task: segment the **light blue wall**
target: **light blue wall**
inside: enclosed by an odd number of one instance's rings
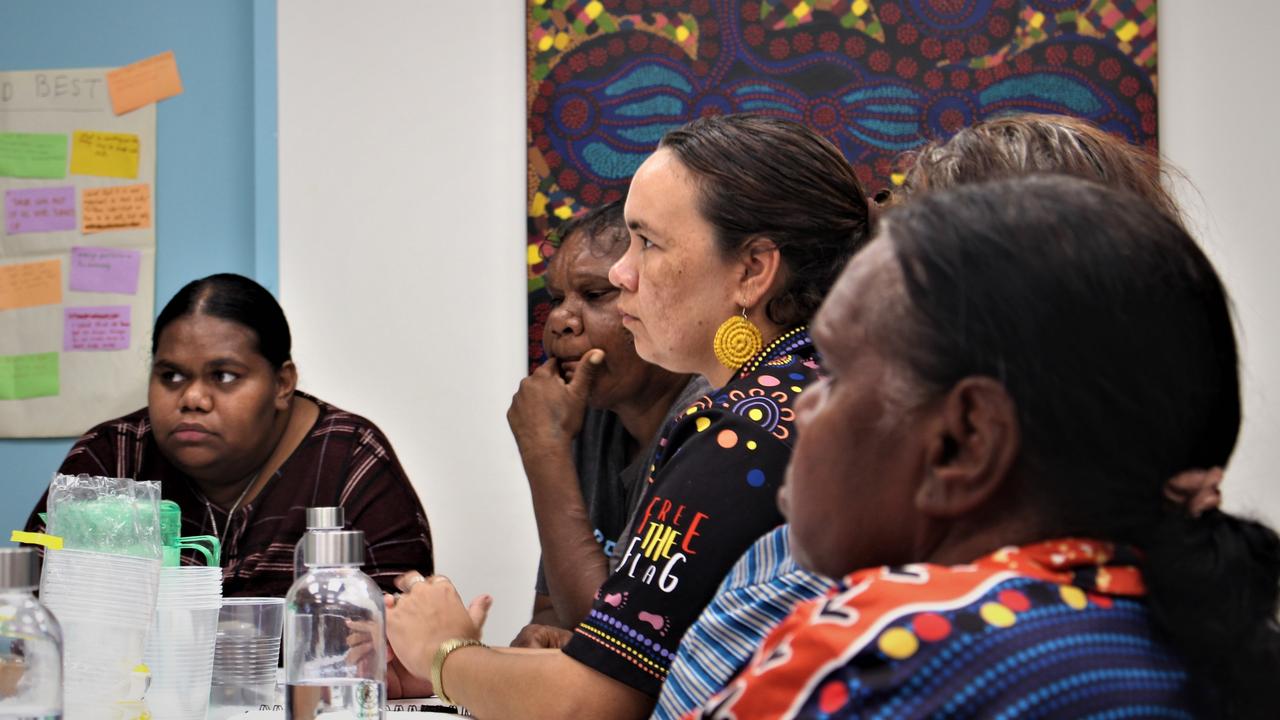
[[[0,71],[118,66],[173,49],[184,84],[184,94],[159,103],[157,121],[156,238],[156,312],[186,281],[224,270],[252,276],[275,292],[277,287],[276,44],[276,0],[1,0],[0,5]],[[7,544],[8,530],[20,528],[73,439],[0,440],[0,544]]]

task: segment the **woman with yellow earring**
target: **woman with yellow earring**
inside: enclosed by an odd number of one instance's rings
[[[608,277],[620,290],[617,305],[640,358],[673,372],[703,375],[715,390],[691,405],[663,431],[630,531],[622,536],[622,563],[599,590],[592,609],[564,648],[513,655],[454,643],[479,638],[449,583],[418,583],[388,612],[388,633],[398,658],[416,675],[438,671],[450,701],[466,706],[478,717],[649,717],[682,635],[712,597],[727,571],[753,541],[783,523],[775,501],[795,439],[795,399],[816,380],[820,363],[805,327],[847,260],[867,240],[868,208],[861,186],[839,149],[813,131],[790,121],[751,115],[705,117],[668,133],[633,178],[624,210],[631,243]]]

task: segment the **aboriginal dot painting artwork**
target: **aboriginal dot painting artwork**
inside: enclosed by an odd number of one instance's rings
[[[899,156],[932,140],[943,139],[976,120],[1017,112],[1046,112],[1083,117],[1136,143],[1156,144],[1156,0],[529,0],[527,7],[528,194],[527,241],[530,365],[542,361],[541,330],[550,308],[543,281],[559,224],[584,210],[624,196],[631,175],[667,130],[706,113],[761,112],[802,122],[828,137],[843,151],[870,194],[893,185]]]

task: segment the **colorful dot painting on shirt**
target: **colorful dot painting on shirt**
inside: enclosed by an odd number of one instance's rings
[[[683,635],[712,597],[721,578],[754,540],[782,523],[775,499],[795,438],[792,384],[801,388],[819,378],[816,351],[804,328],[794,328],[766,347],[723,387],[697,400],[665,428],[651,465],[648,486],[637,507],[633,529],[622,540],[619,567],[606,581],[588,617],[581,623],[565,651],[582,662],[637,689],[656,695]]]
[[[806,330],[802,325],[787,331],[745,364],[738,375],[739,383],[732,383],[713,397],[705,397],[685,410],[674,422],[692,417],[696,433],[706,432],[714,424],[710,410],[728,410],[734,414],[746,418],[779,440],[788,441],[792,435],[791,423],[795,420],[795,413],[789,406],[803,388],[793,383],[809,380],[818,366],[814,361],[803,359],[794,353],[812,345]],[[724,428],[715,433],[715,444],[723,450],[752,452],[760,446],[756,439],[743,440],[734,429]],[[768,478],[764,470],[752,466],[745,474],[746,484],[754,489],[767,485]],[[794,370],[798,366],[809,371],[808,375]],[[666,444],[659,442],[660,450]],[[788,386],[783,388],[785,378]]]

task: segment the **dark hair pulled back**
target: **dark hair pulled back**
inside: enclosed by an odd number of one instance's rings
[[[1199,712],[1214,717],[1273,717],[1280,706],[1280,632],[1275,621],[1280,580],[1280,538],[1267,526],[1213,509],[1194,519],[1162,495],[1165,482],[1180,471],[1225,466],[1236,442],[1241,416],[1236,342],[1226,292],[1211,263],[1179,223],[1131,193],[1064,176],[1033,176],[975,184],[923,196],[887,214],[884,227],[905,279],[906,327],[896,349],[927,396],[938,396],[966,376],[982,375],[1000,379],[1016,404],[1023,443],[1017,466],[1038,503],[1046,532],[1096,537],[1134,546],[1140,551],[1154,628],[1189,664]]]
[[[727,254],[742,249],[755,238],[769,238],[779,249],[786,272],[786,285],[767,304],[766,313],[770,321],[785,327],[810,320],[849,257],[866,243],[869,223],[867,201],[862,187],[842,153],[830,142],[801,123],[751,113],[702,117],[664,135],[658,147],[669,149],[699,180],[701,213],[715,229],[720,248]]]
[[[202,314],[236,323],[253,331],[257,339],[257,350],[276,370],[291,359],[291,333],[282,308],[270,292],[253,280],[238,274],[220,273],[192,281],[179,290],[162,309],[155,323],[151,350],[154,357],[163,332],[174,320],[191,315]]]

